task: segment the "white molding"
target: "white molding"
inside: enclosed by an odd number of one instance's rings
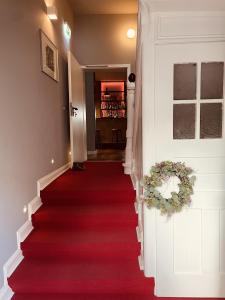
[[[130,176],[134,190],[136,191],[136,178],[134,174],[130,174]],[[123,164],[123,166],[124,166],[124,165]]]
[[[22,241],[23,242],[31,232],[33,229],[32,222],[29,220],[27,220],[19,229],[17,232],[17,241],[18,249],[20,249],[20,245]]]
[[[152,0],[140,0],[145,6],[145,8],[149,8],[152,12],[169,13],[173,13],[182,12],[187,14],[191,12],[193,14],[198,14],[202,12],[206,13],[207,14],[211,13],[215,14],[220,15],[224,12],[225,8],[224,1],[218,0],[188,0],[190,1],[182,0],[156,0],[158,1]]]
[[[4,285],[0,290],[0,299],[3,300],[10,300],[14,294],[12,290],[8,285]]]
[[[127,78],[131,72],[131,64],[104,64],[106,65],[101,64],[97,64],[95,65],[84,65],[80,67],[83,69],[87,69],[91,70],[96,69],[115,69],[126,68],[127,70]]]
[[[131,175],[131,172],[132,168],[131,163],[124,163],[122,164],[124,168],[124,174],[129,175]]]
[[[19,249],[17,249],[14,253],[8,260],[4,265],[3,267],[4,277],[4,285],[6,288],[7,284],[7,278],[10,277],[20,263],[23,259],[22,251]]]
[[[68,162],[68,163],[61,167],[55,170],[49,174],[45,176],[38,180],[37,185],[37,191],[39,198],[40,196],[40,191],[44,189],[46,187],[53,181],[61,175],[67,170],[71,167],[71,162]]]
[[[42,203],[41,198],[38,196],[34,198],[28,205],[28,212],[29,220],[31,221],[32,214],[33,214],[41,207]]]
[[[225,40],[224,19],[225,15],[224,13],[208,12],[198,12],[191,11],[187,12],[162,12],[154,13],[155,18],[156,22],[156,26],[154,36],[156,45],[161,44],[181,43],[210,42],[222,42]],[[179,28],[185,28],[185,31],[181,32]]]
[[[138,258],[139,267],[142,272],[144,270],[144,266],[143,262],[142,255],[139,255]]]
[[[141,231],[139,226],[137,226],[136,229],[137,238],[138,242],[141,242],[139,243],[144,242],[142,240],[142,236]]]
[[[134,204],[136,214],[138,214],[138,204],[137,199]]]

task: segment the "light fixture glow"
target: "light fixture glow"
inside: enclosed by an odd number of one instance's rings
[[[26,204],[23,208],[23,212],[24,214],[27,213],[27,208]]]
[[[57,20],[58,18],[57,14],[57,10],[55,6],[48,6],[47,9],[47,14],[50,20]]]
[[[65,37],[66,36],[69,40],[71,37],[71,30],[67,22],[64,22],[63,26],[64,30]]]
[[[51,164],[55,164],[53,163],[55,162],[53,158],[51,161]]]
[[[127,37],[130,39],[134,39],[136,35],[136,31],[132,28],[129,28],[131,29],[128,29],[127,33]]]

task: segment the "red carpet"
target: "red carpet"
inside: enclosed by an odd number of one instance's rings
[[[135,196],[129,176],[123,175],[122,163],[112,162],[93,163],[87,162],[85,172],[68,171],[45,189],[41,194],[43,205],[33,217],[34,230],[21,246],[25,258],[9,279],[9,284],[15,293],[13,300],[68,300],[147,300],[153,298],[153,280],[145,278],[143,274],[139,269],[137,257],[140,251],[136,235],[137,216],[134,210],[134,200]]]

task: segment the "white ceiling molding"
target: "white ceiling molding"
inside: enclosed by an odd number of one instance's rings
[[[155,12],[166,11],[164,12],[175,11],[224,11],[225,9],[225,1],[223,0],[140,0],[142,3],[142,1],[146,3],[146,4],[150,6],[151,11]]]

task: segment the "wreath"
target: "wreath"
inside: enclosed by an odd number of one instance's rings
[[[185,166],[185,164],[180,162],[165,161],[155,164],[150,171],[150,176],[144,176],[143,185],[145,190],[144,195],[144,201],[149,209],[150,208],[154,207],[160,210],[162,215],[166,215],[171,216],[173,213],[180,212],[184,206],[189,206],[191,203],[191,196],[193,193],[193,188],[196,177],[194,176],[189,177],[194,171],[190,168]],[[171,177],[175,176],[181,181],[178,185],[179,189],[179,192],[171,192],[171,198],[164,198],[161,193],[156,188],[159,187]]]

